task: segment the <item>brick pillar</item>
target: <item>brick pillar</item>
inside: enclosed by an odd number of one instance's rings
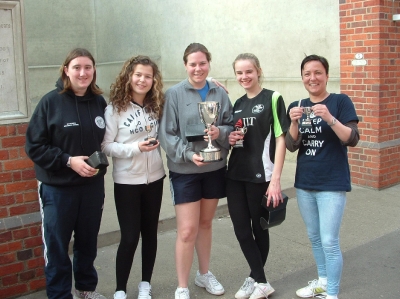
[[[392,22],[393,14],[400,14],[400,0],[340,0],[340,42],[341,92],[349,95],[353,101],[360,119],[359,127],[361,140],[357,147],[349,149],[349,160],[351,167],[352,180],[354,184],[380,189],[400,183],[400,21]]]
[[[41,226],[37,190],[37,184],[32,162],[27,158],[24,148],[27,123],[21,124],[0,125],[0,298],[10,298],[41,289],[45,286],[43,253],[42,249]]]

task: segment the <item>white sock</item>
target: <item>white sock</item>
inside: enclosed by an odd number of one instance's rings
[[[327,284],[327,277],[319,277],[319,281],[321,284],[326,286]]]
[[[337,295],[328,295],[327,294],[326,299],[338,299]]]

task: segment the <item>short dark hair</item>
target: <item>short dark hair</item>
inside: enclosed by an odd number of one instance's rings
[[[329,73],[329,64],[326,58],[323,57],[315,54],[311,54],[313,55],[309,55],[304,58],[301,64],[301,76],[305,64],[311,61],[318,61],[322,64],[325,69],[327,76]]]

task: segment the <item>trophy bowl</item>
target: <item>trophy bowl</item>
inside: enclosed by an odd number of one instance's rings
[[[214,101],[208,101],[204,102],[199,102],[198,105],[201,122],[205,125],[210,133],[210,127],[216,122],[220,108],[219,103]],[[222,160],[221,155],[221,150],[218,148],[213,146],[210,135],[209,134],[208,142],[208,146],[200,151],[200,155],[202,156],[204,162],[214,162]]]

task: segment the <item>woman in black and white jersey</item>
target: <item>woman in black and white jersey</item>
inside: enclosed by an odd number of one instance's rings
[[[229,160],[227,176],[227,196],[229,212],[233,223],[236,236],[250,268],[250,274],[234,297],[238,299],[250,298],[251,299],[266,298],[275,291],[268,282],[264,270],[269,250],[269,232],[261,228],[260,217],[268,217],[267,212],[260,204],[264,194],[268,196],[267,205],[277,206],[282,200],[280,181],[286,150],[284,137],[289,125],[286,115],[286,110],[282,96],[278,92],[262,88],[261,83],[262,72],[258,58],[254,55],[249,53],[239,54],[234,62],[233,66],[237,81],[247,92],[235,102],[233,110],[233,120],[236,128],[247,128],[245,136],[238,130],[232,132],[229,137],[229,142],[233,147],[238,141],[243,140],[243,147],[234,147]]]

